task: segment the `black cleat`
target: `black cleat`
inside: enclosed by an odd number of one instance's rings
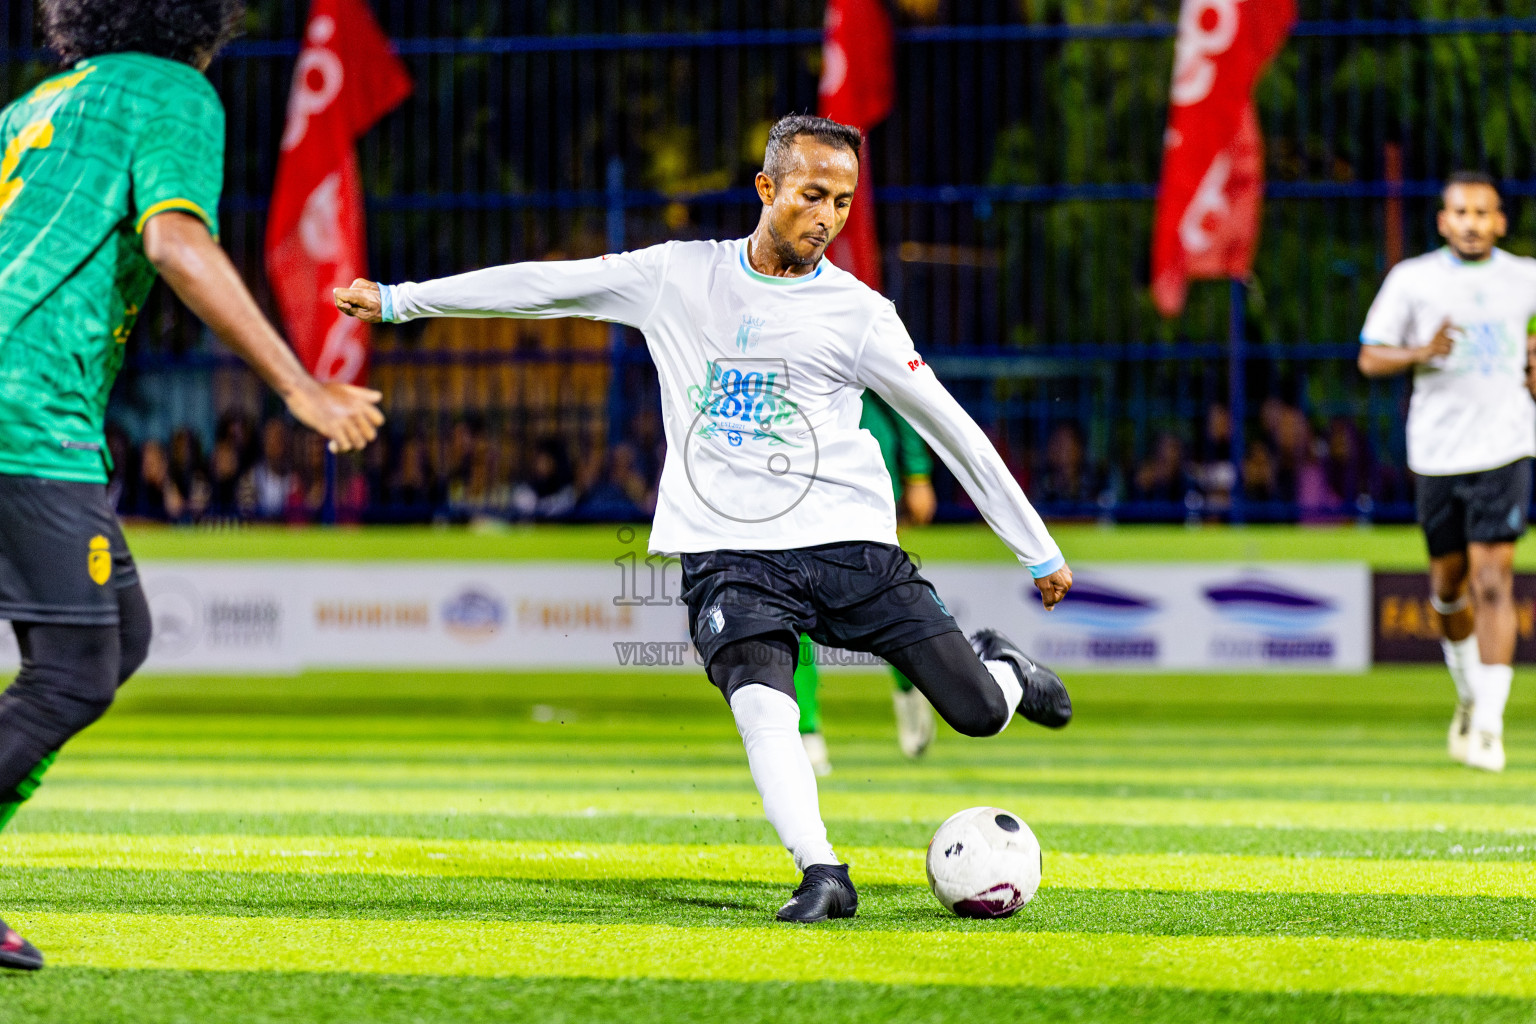
[[[1024,691],[1016,711],[1030,721],[1054,729],[1062,728],[1071,721],[1073,711],[1070,697],[1063,682],[1055,672],[1035,662],[996,630],[985,629],[977,632],[970,639],[972,647],[983,661],[1002,660],[1011,663]]]
[[[0,920],[0,968],[35,971],[43,967],[44,961],[41,953],[30,943]]]
[[[803,879],[788,902],[777,913],[777,920],[798,923],[812,923],[834,918],[853,918],[856,914],[858,898],[850,878],[847,864],[834,865],[812,864],[805,870]]]

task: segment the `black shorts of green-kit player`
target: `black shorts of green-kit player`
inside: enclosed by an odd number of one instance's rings
[[[711,680],[728,700],[740,686],[760,682],[795,698],[793,678],[800,635],[807,635],[824,646],[879,655],[908,677],[955,730],[970,737],[996,734],[1013,714],[996,683],[933,588],[898,546],[854,541],[781,551],[727,550],[681,554],[683,593],[690,615],[691,634]]]
[[[0,829],[32,794],[62,745],[105,713],[120,686],[147,657],[151,631],[150,612],[138,575],[103,485],[0,474],[0,616],[11,621],[23,662],[17,677],[0,696]]]
[[[1533,458],[1523,458],[1507,465],[1483,471],[1445,476],[1415,475],[1417,517],[1425,535],[1431,559],[1465,550],[1469,543],[1513,543],[1526,533],[1533,485]]]

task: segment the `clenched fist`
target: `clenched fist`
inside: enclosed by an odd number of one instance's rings
[[[1070,567],[1064,566],[1048,576],[1037,579],[1034,582],[1041,594],[1043,605],[1047,610],[1051,610],[1070,591],[1073,581],[1073,577]]]
[[[381,290],[378,283],[359,278],[354,281],[351,287],[334,289],[335,306],[343,313],[368,323],[378,323],[382,321],[382,307]]]

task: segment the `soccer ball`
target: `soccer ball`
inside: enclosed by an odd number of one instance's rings
[[[1042,875],[1042,857],[1039,843],[1029,826],[1018,816],[997,807],[976,807],[956,813],[939,827],[929,845],[926,862],[929,884],[939,901],[958,916],[972,918],[1006,918],[1029,902],[1037,891]]]

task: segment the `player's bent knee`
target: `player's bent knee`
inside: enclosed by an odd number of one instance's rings
[[[46,668],[34,665],[23,669],[13,685],[12,693],[29,708],[27,717],[38,732],[45,735],[48,746],[56,746],[98,720],[111,707],[116,691],[115,679],[92,672],[85,666],[51,666]]]
[[[81,731],[101,718],[110,708],[114,700],[116,689],[115,684],[110,694],[99,692],[71,695],[63,717],[72,734]]]
[[[49,747],[57,746],[101,717],[111,706],[117,692],[120,652],[117,626],[39,625],[28,628],[28,654],[11,690],[28,707],[28,717],[46,737]]]
[[[56,703],[61,721],[74,732],[82,730],[102,717],[114,702],[118,687],[117,673],[110,659],[82,659],[68,670],[69,680],[54,687],[52,692],[57,695]]]
[[[951,721],[949,724],[962,734],[971,737],[983,737],[997,735],[1007,726],[1012,716],[1012,710],[1007,705],[1000,691],[991,693],[984,692],[976,707],[968,709],[966,715],[960,716],[960,721]]]

